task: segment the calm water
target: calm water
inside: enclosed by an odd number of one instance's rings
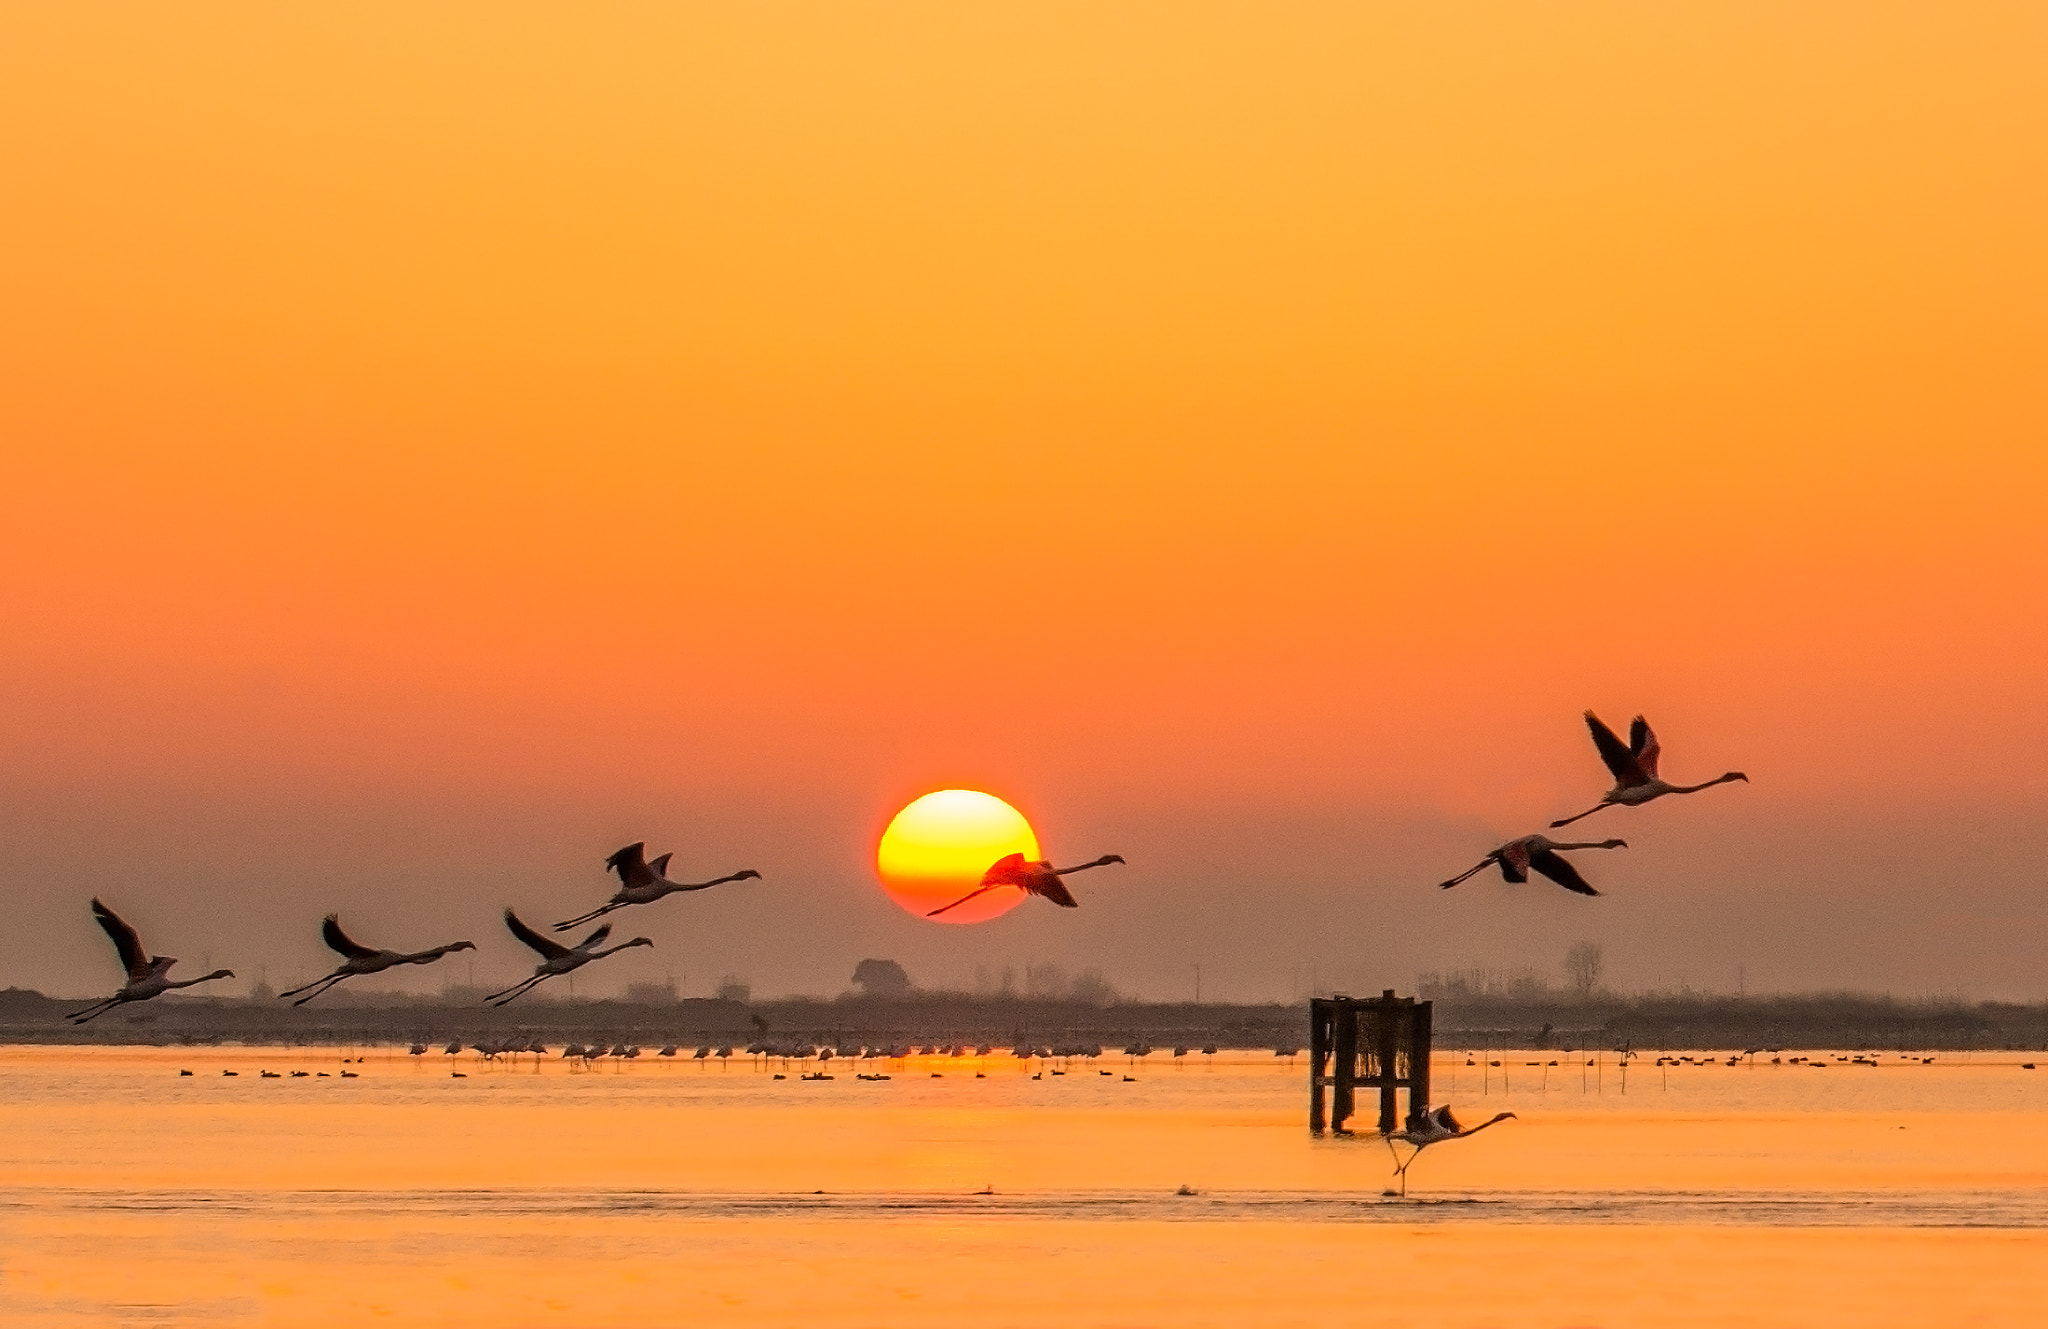
[[[1035,1080],[1012,1059],[892,1063],[877,1083],[839,1062],[830,1081],[779,1080],[749,1063],[505,1064],[378,1052],[344,1067],[341,1050],[0,1048],[0,1324],[323,1324],[660,1325],[1250,1324],[1531,1325],[2039,1324],[2048,1319],[2048,1075],[2009,1055],[1882,1057],[1879,1065],[1631,1066],[1625,1092],[1611,1056],[1595,1069],[1553,1054],[1497,1054],[1501,1069],[1439,1057],[1436,1083],[1469,1122],[1511,1109],[1520,1119],[1430,1151],[1414,1169],[1407,1201],[1382,1196],[1391,1169],[1384,1143],[1307,1137],[1305,1069],[1269,1058],[1131,1064],[1117,1056]]]

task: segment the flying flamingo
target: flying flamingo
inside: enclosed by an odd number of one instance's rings
[[[976,890],[961,898],[928,913],[927,917],[934,917],[969,901],[990,890],[1005,886],[1013,886],[1048,899],[1063,907],[1078,907],[1078,903],[1061,880],[1062,876],[1090,868],[1126,862],[1120,855],[1109,854],[1092,861],[1063,869],[1055,869],[1049,861],[1030,862],[1020,853],[1013,853],[999,860],[987,870]]]
[[[1626,841],[1614,839],[1597,842],[1563,843],[1552,841],[1539,833],[1514,839],[1493,850],[1476,865],[1458,876],[1439,884],[1444,889],[1451,888],[1496,862],[1504,879],[1512,883],[1526,883],[1531,869],[1574,892],[1590,896],[1600,895],[1559,852],[1572,850],[1626,847]]]
[[[152,999],[170,990],[191,987],[206,982],[234,976],[232,970],[220,969],[202,977],[175,982],[168,979],[168,971],[178,960],[170,957],[152,957],[144,949],[134,928],[94,897],[91,907],[96,920],[112,941],[127,972],[128,981],[111,997],[66,1017],[81,1025],[120,1004]]]
[[[743,869],[728,875],[700,883],[677,883],[666,878],[666,867],[673,854],[665,853],[649,863],[644,857],[644,842],[637,842],[613,853],[606,861],[606,867],[619,875],[622,885],[607,904],[582,916],[555,924],[554,931],[565,931],[629,905],[652,903],[672,893],[701,890],[720,884],[747,879],[758,879],[762,875],[754,869]]]
[[[1408,1129],[1384,1136],[1396,1164],[1396,1175],[1401,1181],[1401,1195],[1405,1198],[1406,1176],[1407,1170],[1426,1147],[1448,1140],[1466,1138],[1502,1121],[1516,1118],[1514,1112],[1502,1112],[1485,1122],[1468,1129],[1460,1125],[1452,1114],[1450,1107],[1446,1105],[1432,1110],[1426,1110],[1412,1117]],[[1406,1161],[1402,1161],[1393,1146],[1395,1139],[1411,1144],[1414,1150]]]
[[[1743,772],[1730,771],[1714,779],[1692,786],[1676,786],[1662,779],[1657,772],[1661,746],[1643,716],[1634,717],[1630,729],[1630,741],[1626,744],[1590,710],[1583,713],[1599,754],[1617,782],[1594,807],[1580,814],[1550,823],[1552,828],[1565,826],[1612,804],[1636,806],[1668,794],[1685,794],[1731,781],[1749,781]]]
[[[329,914],[322,924],[322,937],[328,947],[344,957],[344,963],[330,974],[300,988],[279,994],[280,998],[293,997],[302,992],[308,993],[292,1004],[303,1005],[346,978],[374,974],[402,965],[425,965],[456,951],[476,949],[472,941],[459,941],[416,953],[403,953],[366,947],[350,939],[338,925],[338,915]]]
[[[505,1005],[547,978],[567,974],[596,959],[637,946],[653,946],[651,939],[638,937],[614,947],[596,950],[611,934],[610,924],[602,925],[575,947],[567,947],[535,931],[521,921],[510,907],[503,915],[509,928],[518,939],[543,957],[532,977],[510,988],[488,995],[485,1000],[496,1006]]]

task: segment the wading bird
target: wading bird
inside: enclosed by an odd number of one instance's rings
[[[1630,741],[1626,744],[1589,709],[1583,714],[1601,758],[1617,782],[1592,809],[1551,823],[1552,828],[1565,826],[1611,805],[1637,806],[1668,794],[1691,793],[1730,781],[1749,781],[1743,772],[1730,771],[1714,779],[1692,786],[1676,786],[1658,777],[1660,744],[1642,715],[1634,718],[1630,727]]]
[[[484,1000],[496,1006],[505,1005],[547,978],[568,974],[592,961],[633,947],[654,945],[650,938],[638,937],[614,947],[597,949],[611,934],[610,924],[602,925],[575,947],[565,946],[535,931],[521,920],[511,908],[506,908],[504,917],[508,927],[517,938],[543,957],[532,977],[510,988],[489,995]]]
[[[1426,1110],[1412,1117],[1408,1129],[1384,1136],[1396,1164],[1396,1175],[1401,1181],[1400,1195],[1405,1196],[1407,1170],[1426,1147],[1449,1140],[1468,1137],[1502,1121],[1516,1118],[1513,1112],[1502,1112],[1485,1122],[1468,1129],[1460,1125],[1452,1114],[1450,1107],[1446,1105],[1432,1110]],[[1396,1139],[1412,1144],[1413,1151],[1404,1163],[1392,1145]]]
[[[90,905],[96,920],[112,941],[128,976],[128,981],[111,997],[66,1017],[77,1023],[83,1023],[121,1004],[152,999],[170,990],[184,988],[223,978],[234,977],[233,970],[220,969],[198,978],[174,982],[168,979],[168,971],[178,961],[171,957],[152,957],[144,949],[134,928],[95,898]]]
[[[666,867],[673,854],[665,853],[649,863],[644,857],[644,842],[637,842],[613,853],[606,861],[606,867],[620,876],[622,885],[607,904],[584,915],[555,924],[553,930],[564,931],[592,921],[613,911],[631,905],[652,903],[672,893],[701,890],[720,884],[747,879],[758,879],[762,875],[754,869],[743,869],[728,875],[700,883],[677,883],[666,878]]]
[[[1442,889],[1449,889],[1496,862],[1504,879],[1512,883],[1526,883],[1531,869],[1574,892],[1590,896],[1600,895],[1559,852],[1564,851],[1626,847],[1626,841],[1614,839],[1597,842],[1559,843],[1537,833],[1512,840],[1492,851],[1476,865],[1458,876],[1439,884]]]
[[[1109,854],[1092,861],[1063,869],[1055,869],[1049,861],[1028,862],[1021,853],[1013,853],[997,861],[988,869],[976,890],[961,898],[929,912],[927,917],[936,916],[967,902],[990,890],[1005,886],[1012,886],[1051,900],[1062,907],[1078,907],[1078,903],[1060,879],[1065,875],[1095,867],[1126,862],[1120,855]]]
[[[299,988],[279,994],[280,998],[288,998],[307,993],[292,1004],[303,1005],[346,978],[374,974],[402,965],[425,965],[456,951],[475,949],[474,942],[463,940],[415,953],[403,953],[366,947],[348,937],[338,925],[338,915],[330,914],[324,920],[321,932],[326,945],[344,958],[344,963],[329,975]]]

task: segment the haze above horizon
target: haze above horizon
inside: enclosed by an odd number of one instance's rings
[[[563,918],[606,899],[605,854],[640,839],[692,880],[751,865],[765,878],[625,914],[658,943],[610,962],[602,984],[741,976],[772,993],[887,955],[929,984],[971,986],[976,968],[1051,960],[1147,996],[1273,999],[1319,980],[1373,991],[1426,971],[1556,969],[1570,942],[1597,940],[1617,986],[1938,992],[2038,1000],[2048,986],[2048,699],[2048,448],[2048,92],[2035,5],[1359,10],[1338,4],[1000,8],[620,5],[593,12],[231,3],[195,10],[16,8],[0,16],[0,163],[21,206],[0,210],[0,689],[0,888],[14,905],[0,984],[88,993],[117,977],[85,902],[98,892],[185,965],[320,972],[323,913],[380,947],[476,939],[478,982],[525,972],[497,911]],[[1024,904],[991,924],[945,928],[905,915],[873,880],[875,837],[910,798],[956,786],[1014,802],[1059,862],[1120,852],[1129,866],[1075,881],[1078,911]],[[1631,843],[1584,865],[1601,899],[1489,878],[1433,889],[1497,843],[1589,805],[1608,784],[1577,717],[1589,705],[1613,723],[1648,714],[1674,780],[1747,770],[1753,783],[1601,814],[1573,829]]]

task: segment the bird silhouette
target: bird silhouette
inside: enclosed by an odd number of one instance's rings
[[[1538,833],[1512,840],[1493,850],[1477,864],[1458,876],[1440,883],[1442,889],[1452,888],[1492,864],[1498,864],[1503,878],[1510,883],[1526,883],[1531,869],[1574,892],[1590,896],[1600,895],[1562,855],[1561,851],[1626,847],[1626,841],[1614,839],[1597,842],[1559,843]]]
[[[957,900],[928,912],[927,917],[935,917],[994,889],[1005,886],[1012,886],[1051,900],[1059,906],[1070,908],[1079,906],[1061,879],[1065,875],[1095,867],[1126,862],[1120,855],[1111,854],[1066,869],[1055,869],[1049,861],[1027,861],[1021,853],[1012,853],[999,860],[988,869],[975,890]]]
[[[1427,1110],[1412,1115],[1408,1128],[1384,1137],[1396,1165],[1396,1175],[1401,1181],[1400,1194],[1405,1197],[1407,1171],[1426,1147],[1449,1140],[1466,1138],[1502,1121],[1516,1118],[1514,1112],[1503,1112],[1476,1126],[1465,1128],[1454,1118],[1449,1105]],[[1393,1144],[1396,1139],[1413,1145],[1413,1151],[1404,1163]]]
[[[170,990],[191,987],[206,982],[235,976],[231,970],[220,969],[201,977],[182,981],[170,981],[167,971],[179,961],[172,957],[151,957],[143,947],[136,930],[98,900],[93,898],[90,905],[96,920],[112,941],[129,979],[113,996],[67,1016],[75,1023],[82,1024],[121,1004],[152,999]]]
[[[602,925],[574,947],[565,946],[535,931],[526,925],[509,906],[504,912],[504,920],[514,936],[543,957],[532,977],[510,988],[489,995],[484,1000],[495,1006],[504,1006],[547,978],[567,974],[599,958],[638,946],[653,946],[652,939],[638,937],[614,947],[598,949],[611,933],[610,924]]]
[[[348,937],[338,923],[338,914],[329,914],[324,920],[321,931],[323,940],[329,948],[344,957],[343,964],[327,976],[279,995],[280,999],[307,993],[292,1004],[302,1005],[349,977],[375,974],[402,965],[425,965],[456,951],[476,949],[474,943],[464,940],[413,953],[403,953],[366,947]]]
[[[1626,744],[1589,709],[1583,714],[1600,757],[1617,782],[1595,806],[1584,812],[1550,823],[1551,828],[1562,827],[1611,805],[1637,806],[1668,794],[1690,793],[1731,781],[1748,782],[1746,774],[1735,770],[1694,786],[1675,786],[1657,775],[1661,746],[1644,717],[1637,715],[1630,724],[1630,741]]]
[[[592,921],[613,911],[631,905],[651,903],[673,893],[701,890],[720,884],[747,879],[758,879],[762,875],[754,869],[743,869],[728,875],[700,883],[677,883],[666,878],[666,867],[673,854],[665,853],[649,863],[644,856],[644,842],[636,842],[617,851],[607,858],[606,867],[620,876],[621,887],[604,906],[572,919],[555,924],[553,930],[564,931]]]

